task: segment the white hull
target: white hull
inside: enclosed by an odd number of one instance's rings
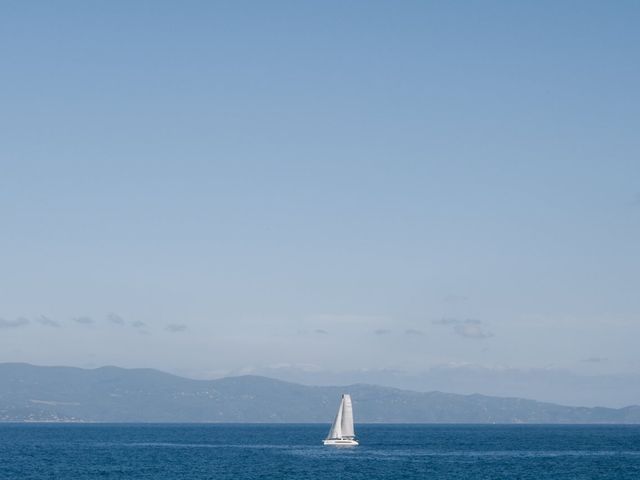
[[[354,439],[325,439],[322,443],[326,446],[356,446],[360,444]]]

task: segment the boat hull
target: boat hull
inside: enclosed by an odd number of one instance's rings
[[[356,446],[360,444],[354,439],[325,439],[322,443],[326,446]]]

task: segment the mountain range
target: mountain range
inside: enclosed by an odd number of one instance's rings
[[[241,376],[210,380],[189,379],[150,369],[126,369],[115,367],[84,369],[72,367],[47,367],[18,363],[1,363],[0,368],[0,422],[253,422],[330,423],[335,414],[341,393],[351,393],[357,422],[373,423],[640,423],[640,405],[622,408],[574,407],[523,399],[433,392],[418,392],[365,384],[342,386],[309,386],[258,376]]]

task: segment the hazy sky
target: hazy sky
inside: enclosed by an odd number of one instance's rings
[[[396,1],[180,2],[110,0],[90,2],[3,1],[0,10],[0,360],[64,365],[150,367],[201,377],[287,366],[316,371],[383,369],[416,372],[443,365],[479,365],[487,368],[560,369],[589,374],[626,374],[640,371],[640,28],[640,5],[637,1],[459,2]]]

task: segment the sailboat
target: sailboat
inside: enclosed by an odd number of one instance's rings
[[[341,400],[339,408],[327,438],[323,441],[324,445],[341,446],[357,446],[358,442],[355,438],[354,427],[352,401],[349,394],[343,394]]]

